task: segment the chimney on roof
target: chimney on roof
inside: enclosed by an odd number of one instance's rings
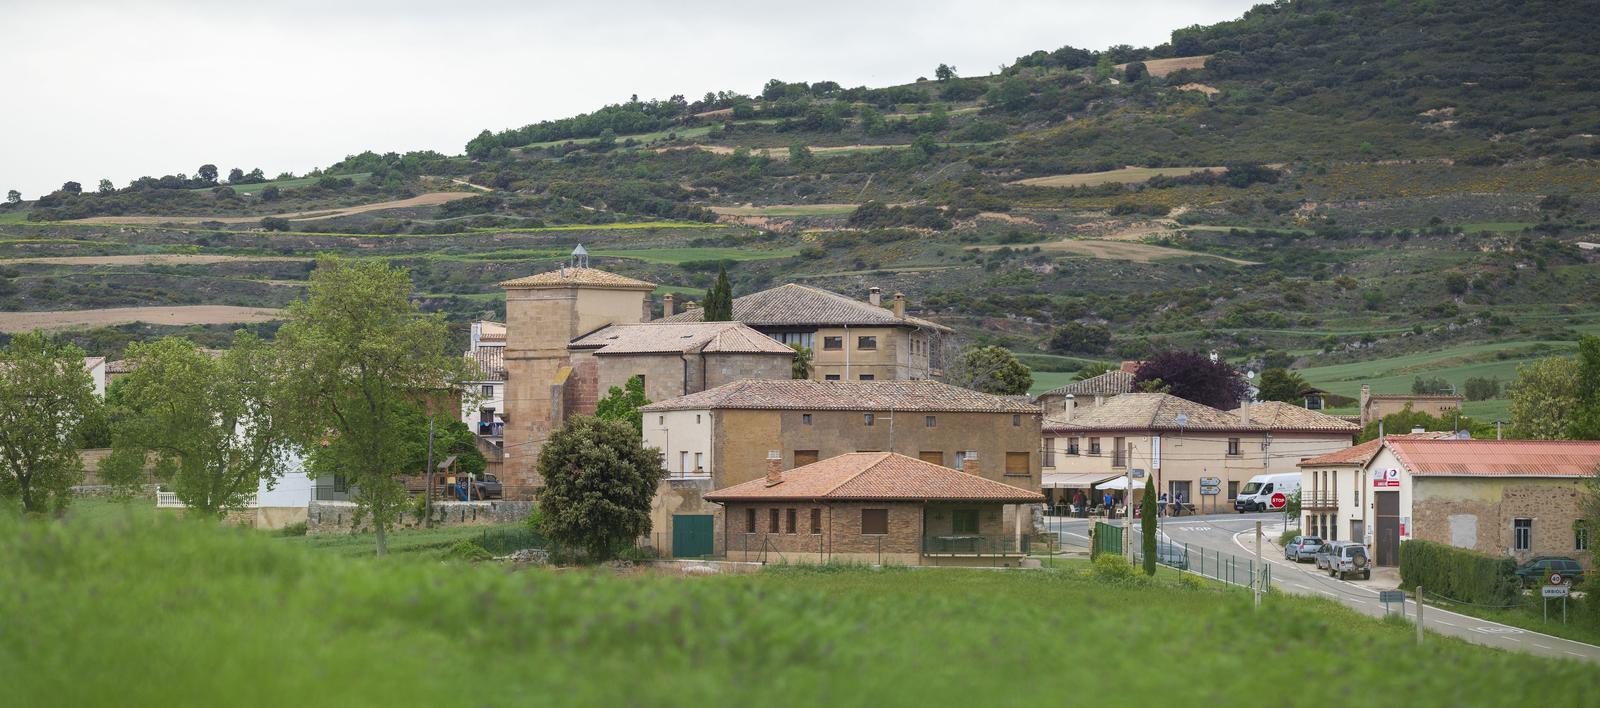
[[[876,286],[869,287],[869,301],[872,306],[881,306],[881,289]]]
[[[782,460],[781,452],[778,450],[769,450],[767,455],[766,464],[766,486],[770,487],[781,483],[783,479],[781,466]]]
[[[675,296],[669,292],[664,294],[662,298],[663,312],[663,317],[669,317],[674,314]]]
[[[1251,412],[1252,406],[1249,401],[1243,401],[1239,411],[1239,415],[1245,425],[1251,424]]]
[[[893,313],[897,319],[905,319],[905,297],[903,293],[897,292],[893,295],[892,306]]]
[[[975,451],[966,451],[963,457],[961,465],[961,471],[968,474],[981,477],[978,459],[978,453]]]
[[[685,303],[685,312],[699,309],[698,303],[694,301],[689,301]]]

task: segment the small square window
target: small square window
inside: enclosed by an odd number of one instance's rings
[[[1579,520],[1574,523],[1574,550],[1581,551],[1587,551],[1590,547],[1590,538],[1588,526],[1585,521]]]
[[[1521,551],[1526,551],[1531,550],[1531,533],[1533,520],[1529,518],[1518,518],[1514,520],[1514,550]]]
[[[1233,436],[1232,438],[1228,438],[1226,455],[1230,456],[1241,456],[1241,439]]]
[[[802,415],[802,425],[812,425],[813,421],[812,414],[807,413]]]
[[[493,384],[484,384],[481,388],[481,396],[491,398],[494,396],[495,388]]]
[[[701,424],[701,414],[697,414],[696,417],[696,425]]]
[[[864,425],[869,426],[875,425],[875,414],[871,413],[867,413],[863,415],[863,419]]]
[[[1101,439],[1097,437],[1091,437],[1089,440],[1089,450],[1088,454],[1097,456],[1101,454]]]
[[[936,416],[930,416],[925,416],[925,427],[929,428],[933,428],[937,426],[937,420]]]
[[[884,535],[888,533],[888,509],[861,509],[861,533],[865,535]]]
[[[660,415],[659,417],[658,415],[658,425],[664,425],[664,415]]]
[[[842,378],[837,374],[828,374],[824,376],[824,380],[829,381],[838,381]]]
[[[335,474],[333,480],[333,492],[344,493],[349,491],[348,478],[343,475]]]
[[[859,374],[859,381],[874,381],[876,376],[872,374]]]
[[[842,336],[825,336],[823,339],[823,349],[829,351],[842,350]]]
[[[1012,417],[1012,427],[1020,427],[1022,415],[1018,414],[1014,414]]]
[[[876,350],[877,346],[877,340],[876,336],[858,336],[858,350]]]

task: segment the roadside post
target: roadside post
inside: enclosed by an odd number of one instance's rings
[[[1254,571],[1256,576],[1252,584],[1254,588],[1254,607],[1259,609],[1261,602],[1262,586],[1265,576],[1262,559],[1262,521],[1255,521],[1255,566]]]
[[[1567,624],[1567,598],[1569,594],[1569,588],[1565,583],[1565,578],[1558,572],[1552,572],[1547,576],[1545,585],[1541,589],[1542,604],[1544,612],[1544,620],[1547,624],[1549,620],[1549,613],[1548,609],[1550,601],[1555,598],[1560,598],[1562,603],[1562,623]]]
[[[1386,617],[1390,612],[1390,607],[1391,603],[1398,603],[1401,615],[1404,616],[1405,610],[1405,592],[1401,590],[1380,591],[1379,600],[1384,606]]]
[[[1424,587],[1419,584],[1416,588],[1416,625],[1417,643],[1419,647],[1423,644],[1424,636]]]

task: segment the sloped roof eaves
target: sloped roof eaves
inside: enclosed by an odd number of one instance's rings
[[[716,323],[668,323],[659,322],[611,325],[575,339],[569,345],[570,349],[591,350],[598,356],[671,353],[702,351],[726,353],[761,353],[793,356],[792,349],[738,322]]]
[[[1083,380],[1073,382],[1040,394],[1039,398],[1056,395],[1118,395],[1133,392],[1133,374],[1118,370],[1114,370]]]
[[[734,299],[732,313],[733,319],[751,326],[769,327],[875,326],[922,327],[948,332],[953,330],[943,325],[912,316],[898,318],[888,309],[819,288],[790,283]],[[696,308],[659,321],[676,322],[690,322],[703,321],[704,311]]]
[[[808,380],[742,380],[693,394],[651,404],[640,409],[645,412],[712,409],[783,410],[905,411],[1005,413],[1033,415],[1042,412],[1038,406],[1005,397],[990,395],[928,380],[891,380],[871,382],[812,381]]]
[[[1600,441],[1501,441],[1445,439],[1391,439],[1386,440],[1386,445],[1413,476],[1582,478],[1594,475],[1600,467]]]
[[[787,471],[784,480],[776,485],[768,485],[764,476],[705,495],[706,500],[720,503],[783,500],[801,500],[825,502],[864,501],[907,503],[968,502],[1001,503],[1036,503],[1044,500],[1042,495],[999,482],[895,453],[849,453]]]
[[[565,268],[557,270],[526,276],[497,283],[501,288],[554,288],[582,286],[592,288],[630,290],[654,290],[657,285],[610,272],[592,268]]]

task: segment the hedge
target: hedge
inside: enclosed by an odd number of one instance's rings
[[[1509,557],[1495,556],[1428,541],[1408,540],[1400,545],[1400,563],[1401,587],[1410,589],[1422,584],[1426,592],[1466,603],[1496,606],[1516,605],[1520,592],[1520,587],[1515,576],[1516,562]]]

